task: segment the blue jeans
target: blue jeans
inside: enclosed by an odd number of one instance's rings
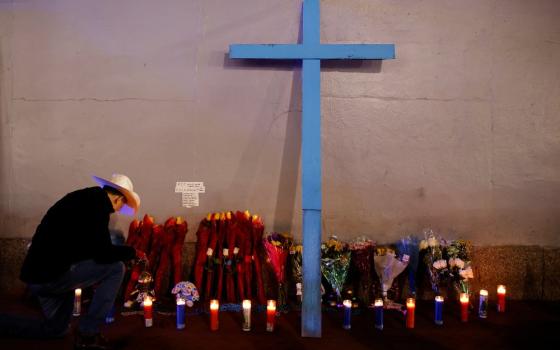
[[[44,316],[44,320],[27,319],[13,315],[0,315],[0,334],[29,338],[44,338],[61,337],[68,333],[73,310],[74,290],[78,288],[86,288],[93,285],[97,285],[90,305],[87,314],[81,316],[78,328],[81,333],[87,335],[93,335],[99,333],[99,327],[113,306],[125,273],[125,268],[123,262],[118,262],[107,264],[100,264],[90,260],[85,260],[72,265],[70,270],[53,282],[38,285],[30,284],[29,288],[32,294],[38,297]]]

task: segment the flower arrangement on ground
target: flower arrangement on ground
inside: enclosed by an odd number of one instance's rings
[[[303,296],[302,285],[303,276],[302,259],[303,246],[300,244],[293,244],[290,250],[290,258],[292,274],[292,277],[296,287],[296,297],[299,304],[301,304]]]
[[[342,288],[348,274],[351,258],[351,252],[349,249],[347,244],[341,241],[336,236],[332,236],[329,240],[321,245],[321,271],[326,280],[328,281],[336,294],[337,300],[337,304],[341,304],[342,300],[341,296]]]
[[[409,256],[409,262],[407,267],[408,287],[409,292],[412,297],[416,297],[417,288],[416,281],[416,277],[418,268],[419,258],[419,247],[420,239],[413,235],[409,235],[401,239],[397,244],[397,249],[401,254]]]
[[[444,253],[446,242],[430,229],[424,232],[425,236],[425,239],[421,241],[419,246],[422,259],[426,267],[432,290],[436,294],[440,294],[440,285],[445,279],[448,274],[448,268],[447,261],[444,255]]]
[[[352,270],[356,275],[356,294],[359,300],[361,300],[365,305],[369,305],[373,300],[373,290],[372,292],[373,283],[372,279],[373,271],[372,266],[373,266],[375,243],[367,237],[361,236],[352,241],[349,245],[349,249],[351,250],[351,262]]]
[[[472,246],[469,241],[461,240],[454,240],[447,245],[445,252],[448,259],[448,278],[450,283],[458,299],[461,293],[465,293],[469,294],[469,280],[474,277],[471,265],[470,256],[471,256]]]
[[[289,233],[285,233],[283,234],[274,232],[267,235],[263,238],[264,247],[268,257],[268,261],[272,268],[278,284],[278,297],[277,304],[279,309],[286,308],[287,302],[285,287],[285,273],[288,256],[293,243],[293,239]]]
[[[382,289],[382,295],[386,307],[395,303],[393,301],[388,299],[388,291],[391,287],[395,278],[405,270],[409,261],[408,255],[403,255],[398,257],[394,249],[386,246],[376,247],[375,251],[374,262],[375,270],[380,280]]]

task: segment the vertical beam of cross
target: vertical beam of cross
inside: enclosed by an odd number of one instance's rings
[[[321,337],[321,296],[320,292],[321,278],[320,262],[322,193],[321,188],[321,157],[320,64],[322,59],[390,59],[395,57],[395,49],[393,44],[361,44],[357,45],[341,44],[320,44],[320,13],[318,0],[303,0],[303,42],[299,44],[238,44],[230,45],[230,59],[302,59],[302,193],[303,227],[303,296],[301,334],[305,337]]]

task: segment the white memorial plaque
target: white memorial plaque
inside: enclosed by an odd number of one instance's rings
[[[205,193],[205,188],[203,182],[176,182],[175,193],[182,193],[182,206],[189,208],[199,206],[199,193]]]

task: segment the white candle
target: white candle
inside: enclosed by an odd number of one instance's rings
[[[243,300],[242,306],[243,308],[244,323],[243,324],[243,331],[250,331],[251,329],[251,301],[249,300]]]
[[[81,312],[81,297],[82,291],[79,287],[78,289],[75,289],[75,296],[74,303],[73,316],[80,316]]]

